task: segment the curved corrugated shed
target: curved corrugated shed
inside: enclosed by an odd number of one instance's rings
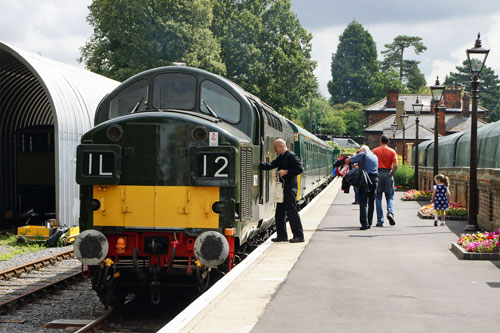
[[[76,148],[83,133],[92,128],[95,110],[102,98],[120,83],[76,67],[61,63],[30,53],[0,42],[0,133],[1,141],[0,148],[1,168],[0,173],[1,187],[0,198],[2,215],[9,210],[14,210],[16,206],[16,167],[14,162],[4,164],[4,161],[14,161],[16,153],[16,131],[31,126],[54,125],[55,157],[55,190],[56,214],[58,223],[73,226],[78,225],[79,207],[78,189],[75,179],[75,164]]]

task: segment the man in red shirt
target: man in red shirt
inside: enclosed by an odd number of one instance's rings
[[[382,135],[380,141],[380,146],[371,151],[378,157],[378,165],[379,179],[376,196],[377,227],[383,227],[384,219],[382,204],[382,193],[385,193],[387,205],[387,218],[389,221],[390,225],[395,225],[394,212],[394,180],[393,176],[398,168],[397,154],[395,150],[389,147],[388,148],[389,139],[386,135]]]

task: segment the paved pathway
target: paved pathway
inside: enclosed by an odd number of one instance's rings
[[[395,205],[396,225],[362,231],[358,230],[358,207],[351,204],[353,196],[340,192],[303,253],[265,310],[252,332],[460,332],[498,331],[500,288],[500,262],[490,261],[460,261],[450,250],[450,243],[455,241],[466,225],[466,221],[449,221],[448,226],[433,227],[433,220],[423,220],[415,216],[420,203],[412,201],[400,201],[401,193],[396,193]]]

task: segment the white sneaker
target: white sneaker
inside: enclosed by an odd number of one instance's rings
[[[441,222],[440,225],[441,226],[445,226],[445,222]]]

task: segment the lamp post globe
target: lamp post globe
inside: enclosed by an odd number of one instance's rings
[[[468,232],[479,231],[480,229],[477,222],[478,208],[477,170],[477,119],[479,92],[479,84],[480,74],[484,67],[485,62],[489,53],[490,49],[484,49],[481,45],[480,34],[478,34],[474,47],[466,50],[469,68],[472,75],[472,106],[470,152],[469,199],[469,207],[468,224],[464,231]]]

